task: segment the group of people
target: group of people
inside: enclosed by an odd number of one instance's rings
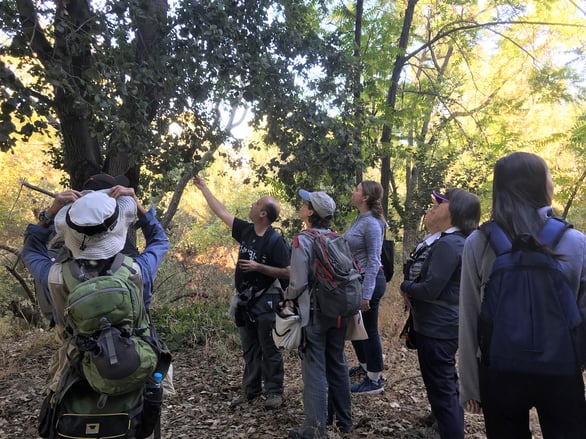
[[[387,226],[382,210],[382,185],[370,180],[361,181],[352,192],[351,202],[359,214],[344,235],[363,272],[362,316],[368,339],[352,342],[358,364],[349,368],[344,349],[349,318],[332,318],[322,314],[312,298],[312,254],[310,238],[303,234],[296,235],[291,249],[271,224],[280,216],[280,203],[271,196],[263,196],[252,204],[247,220],[234,217],[209,189],[202,177],[196,176],[193,181],[214,213],[229,227],[233,238],[240,244],[234,278],[236,290],[234,316],[239,331],[245,365],[240,394],[230,403],[234,407],[262,397],[265,408],[274,409],[283,403],[284,368],[282,354],[272,341],[273,316],[282,299],[296,302],[304,334],[300,357],[303,382],[304,421],[289,433],[290,438],[326,438],[328,425],[335,425],[342,433],[353,430],[351,394],[375,394],[383,391],[383,355],[378,326],[379,305],[387,286],[379,257]],[[503,373],[480,365],[477,326],[484,286],[490,276],[495,255],[485,236],[478,230],[481,214],[479,200],[474,194],[461,189],[450,189],[443,193],[434,190],[424,220],[428,234],[412,253],[400,290],[413,318],[419,364],[434,419],[442,439],[464,438],[464,410],[484,414],[488,438],[531,438],[528,413],[533,406],[537,409],[544,437],[586,438],[586,407],[582,374],[545,376]],[[147,246],[140,254],[132,249],[146,305],[150,304],[154,278],[168,246],[168,241],[152,210],[144,210],[131,189],[113,180],[98,189],[93,202],[87,204],[86,222],[114,214],[104,206],[116,207],[117,222],[98,241],[72,230],[71,208],[87,195],[70,189],[57,195],[52,206],[40,215],[38,224],[27,227],[22,257],[35,278],[54,297],[56,325],[63,325],[63,284],[60,265],[46,256],[52,223],[75,257],[90,260],[107,259],[124,249],[127,230],[137,213]],[[492,219],[513,238],[527,234],[535,236],[552,211],[553,185],[546,163],[534,154],[518,152],[502,157],[494,167]],[[567,231],[555,249],[576,296],[582,316],[586,316],[586,236],[575,230]],[[329,233],[337,203],[325,192],[299,190],[300,204],[298,215],[306,227],[318,233]],[[57,384],[66,352],[55,359],[53,386]],[[364,378],[352,386],[350,377]],[[528,310],[518,310],[520,319]],[[113,206],[104,196],[116,200]]]
[[[479,228],[480,204],[476,196],[460,189],[450,189],[446,193],[432,192],[432,207],[426,211],[424,223],[429,233],[411,253],[400,290],[411,312],[419,365],[431,408],[431,416],[442,439],[464,438],[464,410],[477,414],[483,413],[487,438],[506,439],[531,438],[530,410],[535,407],[544,438],[586,438],[586,402],[584,393],[583,364],[578,361],[570,373],[546,373],[518,370],[512,371],[486,364],[479,340],[479,322],[486,286],[495,274],[493,270],[496,254],[486,234]],[[514,248],[532,250],[544,245],[539,241],[540,232],[552,214],[553,181],[545,161],[534,153],[516,152],[500,158],[494,166],[491,221],[505,232]],[[553,247],[539,250],[553,256],[570,287],[582,321],[586,323],[586,238],[584,234],[569,227]],[[538,326],[540,317],[531,315],[535,311],[529,306],[510,311],[519,320],[533,320]],[[585,347],[583,338],[575,337],[572,355],[583,355]],[[539,290],[535,295],[553,295],[559,291]],[[518,337],[520,333],[512,334],[508,338]]]
[[[245,365],[241,394],[230,403],[234,406],[259,398],[264,391],[264,407],[275,408],[282,404],[283,384],[283,359],[272,338],[272,320],[280,300],[292,300],[297,304],[304,333],[301,361],[301,371],[304,383],[303,401],[305,418],[302,426],[288,433],[291,438],[325,437],[327,425],[335,424],[341,432],[352,431],[351,393],[378,393],[382,391],[383,354],[378,329],[378,310],[380,300],[385,293],[386,283],[380,260],[383,239],[387,225],[382,214],[382,185],[373,181],[362,181],[352,193],[351,203],[358,211],[358,216],[345,235],[354,257],[358,260],[364,276],[361,309],[368,339],[353,342],[359,363],[357,367],[349,369],[344,351],[348,318],[332,318],[321,313],[312,297],[312,266],[314,257],[311,238],[301,234],[296,236],[291,252],[280,240],[272,237],[278,234],[271,226],[280,213],[280,205],[273,197],[264,196],[253,203],[248,216],[251,222],[235,218],[212,193],[201,177],[194,177],[194,184],[200,189],[210,208],[232,230],[232,237],[241,244],[235,274],[235,284],[239,300],[235,312],[235,319],[240,333]],[[320,234],[331,232],[331,223],[336,207],[334,200],[325,192],[310,192],[303,189],[298,191],[301,201],[298,215],[308,229]],[[350,386],[350,377],[361,373],[365,377],[361,383]],[[288,279],[288,287],[283,291],[280,279]]]

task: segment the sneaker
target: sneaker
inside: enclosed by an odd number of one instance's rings
[[[373,381],[366,376],[364,380],[361,383],[352,385],[351,388],[351,393],[356,394],[376,394],[381,393],[384,389],[382,383],[382,379],[380,376],[377,382]]]
[[[358,365],[358,366],[350,368],[349,371],[349,376],[352,377],[365,376],[367,372],[366,371],[361,365]]]
[[[267,394],[266,400],[264,402],[264,407],[267,409],[275,409],[281,406],[283,401],[282,395],[281,394],[269,393],[271,394]]]
[[[255,395],[249,396],[245,393],[241,393],[238,397],[231,401],[230,405],[231,407],[235,407],[241,405],[245,403],[248,403],[255,399],[259,395]]]

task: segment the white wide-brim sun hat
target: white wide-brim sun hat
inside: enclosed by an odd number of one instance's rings
[[[122,196],[117,199],[112,198],[108,194],[109,189],[87,192],[73,203],[62,208],[54,218],[57,235],[63,237],[66,246],[71,252],[75,259],[98,260],[108,259],[114,256],[124,248],[128,229],[136,219],[137,207],[133,198],[129,196]]]

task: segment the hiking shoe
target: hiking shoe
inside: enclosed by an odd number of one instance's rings
[[[275,409],[281,406],[283,401],[282,395],[281,394],[269,393],[271,394],[267,394],[266,400],[264,402],[264,407],[267,409]]]
[[[352,385],[351,388],[351,393],[356,394],[376,394],[381,393],[384,389],[382,384],[382,380],[381,376],[376,382],[369,379],[367,375],[361,383]]]
[[[361,365],[358,365],[358,366],[350,368],[349,371],[349,377],[355,377],[362,376],[366,375],[367,372],[366,371]]]
[[[231,401],[230,405],[231,407],[235,407],[241,405],[245,403],[248,403],[255,399],[258,395],[254,395],[250,396],[244,393],[242,393],[237,397]]]
[[[437,424],[437,422],[433,412],[432,412],[427,415],[419,418],[418,419],[419,423],[427,427],[431,427],[435,424]]]

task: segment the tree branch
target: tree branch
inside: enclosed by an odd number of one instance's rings
[[[45,33],[38,20],[36,9],[32,0],[16,0],[17,8],[19,12],[23,31],[29,40],[29,43],[33,51],[41,61],[45,65],[51,64],[53,50],[52,46],[46,37]]]
[[[56,194],[44,189],[37,186],[35,186],[27,182],[26,180],[22,179],[20,184],[31,189],[39,192],[49,196],[55,198]]]
[[[12,274],[23,288],[29,300],[34,304],[36,303],[36,298],[34,293],[28,286],[26,282],[14,268],[4,265],[5,269]]]
[[[439,40],[454,33],[469,30],[481,28],[490,28],[491,26],[508,25],[552,26],[574,27],[581,28],[586,28],[584,25],[569,23],[555,23],[532,21],[510,21],[498,21],[483,23],[476,23],[474,22],[470,24],[450,29],[444,32],[441,32],[427,42],[408,54],[404,55],[405,61],[411,58],[423,50],[429,47]],[[490,30],[496,33],[497,32],[491,29]]]
[[[19,91],[28,98],[32,96],[42,102],[50,106],[54,105],[54,101],[50,99],[45,95],[28,88],[19,80],[10,69],[6,68],[5,63],[0,61],[0,77],[4,80],[4,84],[9,86],[15,90],[15,91]]]
[[[19,257],[20,255],[20,250],[16,248],[9,246],[5,244],[0,243],[0,250],[3,250],[13,254]]]
[[[562,213],[562,218],[566,218],[570,208],[577,194],[583,183],[586,179],[586,169],[585,169],[582,174],[581,176],[576,183],[568,200],[564,208],[563,215]]]

